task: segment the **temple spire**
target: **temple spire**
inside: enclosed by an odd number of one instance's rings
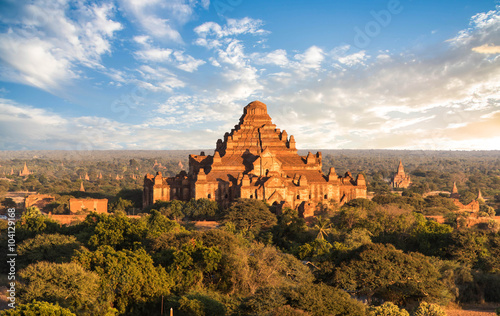
[[[484,199],[480,190],[479,188],[478,190],[478,194],[476,199],[477,201],[482,200],[484,201]]]
[[[397,173],[400,175],[404,175],[405,174],[404,167],[401,160],[400,160]]]
[[[458,191],[456,184],[456,182],[454,182],[453,185],[452,191],[450,196],[451,198],[458,199],[460,197]]]

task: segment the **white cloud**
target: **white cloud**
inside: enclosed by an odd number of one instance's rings
[[[142,50],[135,52],[135,57],[140,60],[147,62],[165,63],[173,65],[177,68],[183,70],[187,72],[192,72],[197,71],[198,67],[206,63],[205,61],[197,59],[180,51],[175,51],[171,49],[166,49],[150,48],[148,49]]]
[[[140,37],[135,37],[134,40],[142,45],[143,49],[139,50],[134,53],[135,58],[140,60],[146,63],[164,63],[172,65],[179,69],[188,72],[192,72],[197,71],[198,67],[206,63],[205,61],[197,59],[181,51],[167,48],[165,49],[152,47],[149,43],[149,36],[142,36]]]
[[[101,55],[111,52],[111,45],[110,41],[116,32],[122,28],[121,24],[111,19],[114,8],[110,3],[104,3],[100,5],[94,4],[86,6],[77,1],[75,10],[77,19],[70,18],[69,5],[63,1],[49,4],[43,1],[35,1],[31,4],[22,4],[17,6],[13,12],[7,10],[0,14],[0,19],[6,23],[15,17],[19,20],[5,32],[0,34],[0,57],[7,71],[2,76],[2,80],[12,80],[51,91],[59,88],[61,84],[79,76],[76,68],[80,65],[93,68],[102,69],[101,60]]]
[[[212,147],[216,140],[233,127],[248,102],[259,99],[268,104],[270,114],[276,124],[295,136],[299,147],[334,148],[405,148],[448,149],[452,148],[475,149],[493,141],[494,124],[498,122],[498,116],[491,114],[500,111],[500,57],[485,53],[499,41],[497,11],[474,16],[471,20],[471,27],[459,33],[455,38],[421,54],[422,47],[399,54],[387,51],[367,52],[345,45],[333,49],[316,46],[292,53],[278,47],[266,48],[262,40],[268,32],[262,29],[262,21],[253,19],[229,20],[224,25],[209,21],[195,28],[196,38],[193,43],[207,48],[205,60],[197,59],[189,46],[169,46],[149,32],[133,37],[137,50],[133,54],[140,65],[134,69],[102,69],[117,83],[131,83],[155,94],[145,99],[140,114],[148,117],[142,122],[130,124],[93,117],[65,118],[44,110],[4,102],[0,110],[8,114],[0,117],[1,122],[26,120],[23,128],[49,140],[46,144],[69,144],[89,131],[98,140],[93,142],[94,148],[159,148]],[[11,32],[2,33],[2,47],[14,46],[7,51],[32,61],[9,66],[11,70],[19,68],[26,76],[20,79],[35,85],[53,85],[81,75],[74,63],[87,64],[98,69],[100,56],[112,50],[97,41],[94,50],[102,52],[79,59],[60,58],[53,42],[37,37],[29,43],[22,28],[14,26]],[[159,13],[166,8],[159,0],[145,2],[143,12],[162,18],[165,25],[176,27],[193,14],[187,7],[184,12],[186,18],[176,21]],[[73,125],[77,136],[56,134],[55,122],[59,120],[63,134]],[[102,37],[110,43],[114,31],[109,27],[100,26]],[[15,148],[14,138],[6,138],[4,147]],[[16,42],[25,46],[34,45],[32,49],[14,50]],[[36,76],[27,76],[35,66],[44,71]],[[206,61],[211,71],[195,73]],[[22,133],[26,146],[39,146]],[[66,37],[68,43],[81,43],[80,37]],[[477,138],[477,143],[468,136],[472,131]],[[68,34],[79,34],[69,26]],[[479,129],[490,129],[480,134]],[[491,144],[490,149],[499,147]]]
[[[207,10],[210,3],[209,0],[198,1],[192,0],[172,0],[168,1],[154,0],[124,0],[120,2],[121,6],[134,22],[138,24],[150,35],[156,38],[181,43],[183,39],[178,30],[178,27],[182,26],[192,19],[196,7],[200,6]]]
[[[486,13],[479,13],[473,16],[470,21],[470,27],[459,32],[455,37],[446,41],[457,47],[464,46],[473,46],[471,47],[481,46],[477,44],[485,44],[499,41],[500,21],[500,11],[496,10],[492,10]]]
[[[246,55],[243,43],[237,37],[245,34],[256,35],[258,40],[260,37],[269,33],[261,28],[263,21],[251,19],[247,17],[239,20],[228,19],[226,24],[222,26],[214,22],[207,22],[195,28],[194,31],[198,34],[199,38],[194,41],[195,44],[206,47],[214,52],[215,56],[210,59],[211,64],[220,70],[217,74],[219,79],[215,94],[213,97],[221,102],[232,104],[239,99],[244,102],[263,88],[262,84],[259,80],[259,69],[253,65],[256,60],[261,58],[254,54]],[[276,62],[280,62],[279,58],[280,50],[272,53]],[[280,61],[283,62],[283,56]]]
[[[137,80],[136,83],[139,86],[143,88],[154,92],[158,92],[162,91],[171,93],[174,89],[181,88],[187,85],[175,75],[167,69],[162,67],[153,67],[146,65],[141,65],[137,70],[140,74],[143,80]]]
[[[47,90],[58,88],[61,82],[78,77],[72,69],[72,65],[69,59],[57,56],[57,48],[49,42],[37,38],[27,39],[11,32],[6,34],[0,34],[0,58],[6,63],[8,72],[2,75],[2,80],[12,80],[27,84]]]
[[[195,28],[194,30],[201,38],[214,37],[218,38],[242,35],[244,34],[261,35],[265,35],[270,33],[260,27],[264,24],[261,20],[246,17],[241,19],[227,19],[227,23],[223,26],[221,26],[214,22],[207,22]]]
[[[254,53],[250,56],[253,61],[254,62],[260,64],[270,64],[279,66],[283,67],[288,65],[290,62],[287,56],[287,54],[286,50],[282,49],[278,49],[267,53]]]
[[[309,60],[307,52],[296,54],[300,60],[295,72],[284,69],[280,72],[270,73],[263,84],[262,95],[269,100],[268,107],[278,126],[294,134],[299,147],[352,148],[405,148],[448,149],[457,148],[464,149],[499,148],[490,136],[497,135],[491,124],[475,124],[491,113],[500,110],[500,59],[473,52],[472,48],[482,45],[482,41],[489,43],[498,42],[497,12],[472,17],[471,28],[459,33],[468,35],[469,42],[443,43],[442,49],[437,49],[435,54],[422,58],[410,49],[406,54],[392,55],[388,52],[380,52],[379,58],[371,59],[363,52],[350,51],[351,47],[344,45],[326,53],[318,48]],[[362,62],[364,67],[338,68],[325,62],[328,57],[347,66]],[[482,128],[486,129],[482,135],[476,134],[479,140],[477,144],[465,138],[468,132]],[[302,69],[306,74],[309,68],[298,66],[305,64],[322,71],[311,76],[297,76]],[[467,132],[453,134],[451,128],[468,126]]]
[[[175,53],[174,51],[174,56],[177,63],[176,67],[187,72],[193,72],[197,70],[199,66],[200,66],[206,63],[205,61],[197,59],[180,51],[176,51]]]
[[[340,63],[348,66],[351,67],[358,64],[364,65],[364,63],[369,57],[364,50],[350,55],[343,57],[337,58]]]
[[[316,46],[312,46],[306,50],[303,54],[298,54],[294,55],[295,59],[299,61],[299,67],[303,69],[311,69],[318,70],[321,68],[321,64],[324,59],[324,55],[325,55],[322,49]]]
[[[152,48],[143,50],[135,52],[135,55],[137,58],[146,61],[159,62],[163,62],[170,61],[173,50],[171,49],[167,49]]]
[[[131,20],[137,23],[146,32],[150,35],[158,39],[182,43],[182,37],[178,29],[191,20],[195,13],[195,9],[200,6],[207,11],[210,4],[210,0],[195,1],[197,0],[171,0],[167,1],[155,0],[124,0],[119,3],[126,13],[130,16]]]
[[[480,46],[474,47],[472,49],[473,51],[478,53],[485,54],[500,54],[500,46],[491,45],[487,44],[485,44]]]
[[[151,41],[151,40],[150,36],[146,35],[141,35],[137,36],[134,36],[133,39],[136,43],[146,46],[149,46]]]
[[[201,131],[196,129],[188,131],[171,128],[172,124],[179,125],[168,117],[158,117],[144,124],[127,124],[101,117],[86,116],[76,117],[64,117],[46,110],[23,105],[4,99],[0,99],[0,133],[2,137],[0,141],[0,148],[5,150],[40,149],[79,150],[127,149],[163,149],[167,148],[178,149],[201,148],[207,143],[207,139],[212,139],[217,137],[214,132]]]

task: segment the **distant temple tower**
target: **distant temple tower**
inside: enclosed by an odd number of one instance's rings
[[[25,162],[23,170],[19,171],[19,176],[27,176],[33,173],[28,170],[26,162]]]
[[[476,199],[470,202],[469,204],[465,205],[460,202],[460,195],[457,188],[456,183],[454,182],[450,198],[453,199],[453,203],[457,206],[459,211],[465,211],[474,213],[479,212],[480,206],[479,200],[481,199],[482,201],[482,195],[479,189],[478,194],[477,199]]]
[[[480,190],[479,188],[478,191],[478,195],[476,199],[477,201],[481,201],[484,202],[484,199]]]
[[[450,197],[451,198],[455,199],[459,199],[460,197],[456,184],[456,182],[454,182],[453,185],[452,191]]]
[[[84,189],[83,181],[81,181],[81,183],[80,190],[78,191],[85,192],[85,187]]]
[[[408,188],[411,184],[411,180],[410,175],[406,175],[404,169],[403,165],[401,160],[400,160],[397,172],[394,176],[391,183],[393,188]]]
[[[144,207],[154,204],[157,200],[184,200],[205,198],[217,201],[221,206],[226,207],[237,198],[245,198],[263,200],[279,208],[286,207],[298,210],[303,217],[313,216],[317,203],[335,203],[342,204],[355,198],[366,198],[366,180],[361,173],[355,178],[348,172],[343,176],[337,175],[333,167],[327,175],[322,174],[322,156],[320,152],[303,156],[298,156],[294,137],[276,127],[267,112],[267,107],[263,102],[255,101],[246,106],[238,124],[221,139],[217,141],[214,155],[189,155],[189,171],[181,171],[177,176],[168,178],[158,171],[155,175],[147,174],[144,178],[143,203]]]

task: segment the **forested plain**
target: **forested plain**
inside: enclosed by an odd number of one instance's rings
[[[461,152],[451,151],[328,150],[323,152],[323,170],[335,167],[338,174],[363,172],[368,182],[368,191],[373,192],[373,200],[357,199],[340,206],[332,202],[317,206],[315,218],[304,220],[295,210],[285,209],[281,214],[261,201],[240,199],[224,210],[211,200],[159,202],[142,210],[141,192],[144,174],[160,171],[170,177],[188,167],[188,154],[200,151],[1,152],[0,160],[0,195],[3,209],[13,206],[8,194],[17,191],[34,191],[55,196],[56,200],[43,211],[67,215],[69,197],[108,198],[110,214],[88,214],[84,221],[62,226],[35,208],[28,208],[16,223],[17,265],[17,310],[4,310],[3,315],[23,315],[40,311],[57,315],[159,315],[173,309],[175,315],[441,315],[448,304],[487,303],[500,304],[500,226],[493,218],[500,210],[500,151]],[[479,214],[472,215],[458,211],[445,192],[431,197],[424,194],[433,191],[450,191],[455,181],[464,204],[476,199],[479,189],[483,196]],[[401,160],[413,180],[412,188],[392,192],[389,182]],[[217,227],[199,231],[193,223],[200,220],[217,221]],[[9,174],[23,169],[24,162],[34,174],[24,177]],[[485,220],[475,225],[466,225],[471,216],[482,216]],[[6,245],[6,222],[2,221],[2,244]],[[439,223],[425,216],[444,216],[444,223]],[[4,259],[0,264],[3,275],[8,271]],[[83,181],[85,192],[78,191]],[[132,218],[126,214],[141,214]]]

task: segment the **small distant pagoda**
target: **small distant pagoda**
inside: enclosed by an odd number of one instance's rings
[[[456,183],[454,182],[451,194],[450,193],[450,198],[453,199],[453,203],[458,207],[459,211],[465,211],[474,213],[479,212],[480,208],[480,204],[479,202],[481,199],[484,203],[480,189],[479,191],[478,189],[478,194],[476,199],[470,202],[469,204],[465,205],[460,202],[460,195],[457,188]]]
[[[19,174],[18,175],[22,177],[27,176],[33,173],[28,170],[26,162],[25,162],[23,170],[19,171]]]
[[[452,191],[450,197],[454,199],[459,199],[460,197],[459,192],[458,194],[458,189],[456,185],[456,181],[455,183],[454,181]]]
[[[393,188],[408,188],[411,184],[411,180],[410,176],[405,173],[403,165],[401,160],[400,160],[397,172],[394,176],[391,183]]]

